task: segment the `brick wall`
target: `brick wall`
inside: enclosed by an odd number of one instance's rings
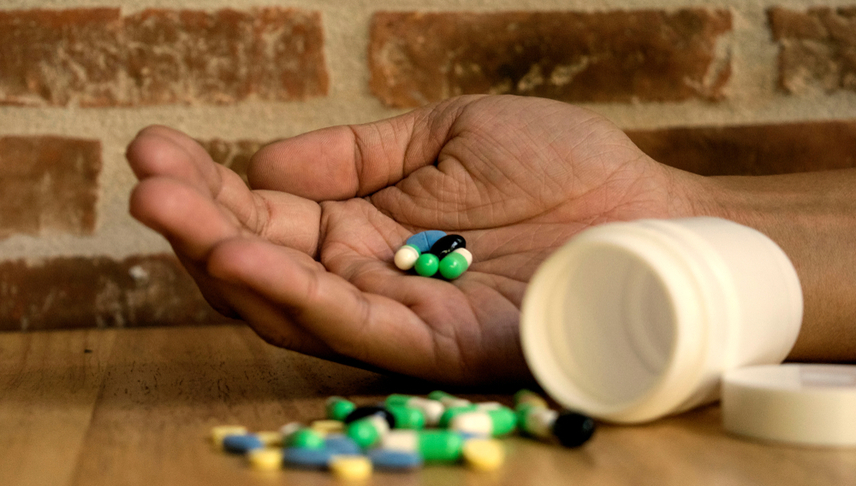
[[[123,158],[124,148],[140,128],[155,122],[177,127],[199,139],[216,160],[242,173],[251,154],[266,141],[333,124],[362,122],[390,116],[419,105],[463,93],[506,93],[547,97],[586,106],[612,119],[655,159],[702,174],[763,174],[856,166],[856,2],[787,1],[614,0],[594,3],[581,0],[497,0],[377,1],[152,0],[5,0],[0,6],[0,330],[186,324],[220,320],[200,296],[161,238],[127,216],[127,197],[135,181]]]

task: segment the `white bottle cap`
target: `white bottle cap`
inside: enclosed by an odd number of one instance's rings
[[[731,371],[724,375],[722,394],[722,414],[724,428],[733,433],[758,439],[817,446],[856,446],[856,365],[785,364],[748,367]]]

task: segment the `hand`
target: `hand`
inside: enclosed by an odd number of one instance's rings
[[[618,128],[594,113],[561,102],[517,97],[463,97],[372,124],[328,128],[274,143],[256,153],[248,173],[251,191],[236,174],[215,163],[190,137],[159,125],[143,130],[128,148],[128,159],[140,182],[131,196],[131,214],[166,237],[211,304],[222,313],[242,318],[270,343],[305,353],[448,383],[523,382],[531,379],[519,347],[519,309],[526,285],[539,263],[577,232],[606,221],[691,216],[697,177],[663,166],[643,154]],[[464,235],[475,262],[462,277],[451,282],[403,273],[392,264],[393,254],[411,234],[430,228]]]

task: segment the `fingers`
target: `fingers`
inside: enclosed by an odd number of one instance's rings
[[[366,195],[393,184],[419,168],[434,163],[460,110],[475,98],[463,97],[435,105],[425,107],[400,116],[368,124],[326,128],[274,143],[265,147],[254,155],[247,174],[252,188],[284,191],[317,201],[328,200],[339,200]]]
[[[281,308],[290,316],[293,322],[321,340],[336,352],[382,368],[416,376],[438,376],[438,370],[426,364],[426,357],[433,354],[432,344],[433,338],[425,324],[407,307],[391,299],[375,294],[363,293],[342,278],[300,258],[294,251],[257,240],[233,239],[218,245],[211,254],[208,270],[213,275],[231,283],[240,283]]]

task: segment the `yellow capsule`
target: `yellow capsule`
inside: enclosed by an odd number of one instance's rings
[[[463,457],[465,462],[470,468],[480,471],[492,471],[497,469],[504,463],[505,457],[505,452],[500,441],[493,439],[468,439],[463,446]]]
[[[344,480],[361,480],[370,477],[372,473],[372,464],[368,457],[360,455],[333,455],[328,462],[328,467],[335,477]]]
[[[310,428],[321,435],[325,435],[337,433],[344,433],[345,427],[343,422],[336,420],[317,420],[310,423]]]
[[[223,445],[223,439],[230,435],[243,435],[248,433],[247,427],[236,425],[222,425],[220,426],[216,426],[211,429],[210,437],[215,447],[222,449]]]
[[[247,459],[252,469],[259,471],[274,471],[282,468],[283,460],[283,452],[281,448],[260,448],[259,449],[249,450],[246,454]]]

